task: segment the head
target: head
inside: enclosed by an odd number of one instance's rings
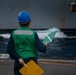
[[[31,20],[29,13],[25,11],[21,11],[18,15],[18,21],[21,27],[23,27],[27,26],[27,28],[30,24]]]

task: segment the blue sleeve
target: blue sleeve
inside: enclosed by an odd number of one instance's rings
[[[11,35],[8,42],[7,47],[7,51],[11,58],[12,59],[18,60],[20,57],[16,52],[14,48],[14,42],[12,36],[13,35]]]
[[[46,53],[46,49],[47,49],[45,45],[42,43],[37,34],[36,32],[35,35],[35,43],[38,50],[40,52]]]

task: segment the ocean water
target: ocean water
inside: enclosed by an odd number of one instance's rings
[[[51,58],[55,58],[59,59],[57,58],[62,59],[76,59],[76,36],[75,35],[73,36],[69,36],[65,34],[64,35],[64,31],[63,33],[60,29],[56,28],[49,28],[51,29],[43,30],[34,30],[36,31],[38,35],[42,42],[43,40],[47,34],[48,34],[54,31],[58,31],[57,32],[53,40],[49,45],[47,49],[47,52],[45,54],[40,52],[38,52],[39,58],[44,58],[42,59],[46,58],[51,59]],[[0,59],[10,59],[9,55],[6,51],[7,45],[8,40],[10,36],[10,33],[6,33],[8,32],[4,33],[1,33],[0,36]]]

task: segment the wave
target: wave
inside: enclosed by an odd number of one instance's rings
[[[4,34],[0,34],[0,36],[6,39],[8,39],[10,36],[10,34],[8,33]]]
[[[6,59],[10,58],[9,54],[0,54],[0,59]]]
[[[57,32],[54,38],[67,38],[67,37],[64,33],[59,30],[61,29],[55,28],[51,28],[47,30],[42,30],[36,31],[40,39],[44,39],[46,35],[52,32],[57,31]]]
[[[66,36],[68,35],[64,34],[65,33],[60,30],[60,29],[54,27],[46,30],[35,30],[37,33],[40,39],[44,39],[46,35],[52,32],[57,31],[57,32],[54,38],[76,38],[76,36]],[[8,33],[6,34],[0,34],[0,36],[4,38],[4,39],[8,39],[10,36],[10,34]]]

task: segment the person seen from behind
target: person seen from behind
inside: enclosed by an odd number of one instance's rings
[[[32,60],[36,63],[39,63],[37,62],[38,56],[38,51],[41,52],[46,53],[46,50],[48,45],[46,44],[44,45],[39,38],[36,32],[32,30],[31,30],[29,26],[30,26],[31,19],[29,13],[26,11],[21,11],[18,15],[18,22],[20,26],[21,27],[13,31],[12,32],[8,42],[7,49],[8,54],[10,55],[11,59],[12,59],[16,60],[14,62],[14,75],[22,75],[19,73],[19,69],[23,67],[24,64],[26,64],[31,60]]]

